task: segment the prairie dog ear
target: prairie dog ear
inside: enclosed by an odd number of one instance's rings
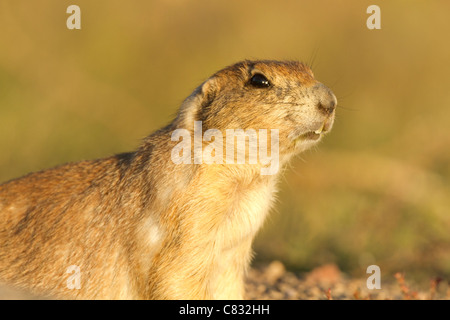
[[[202,109],[206,108],[212,103],[216,96],[217,88],[217,80],[215,77],[211,77],[194,90],[190,96],[184,100],[179,110],[179,112],[175,121],[178,127],[188,129],[193,128],[194,121],[200,121],[202,117],[201,118]]]

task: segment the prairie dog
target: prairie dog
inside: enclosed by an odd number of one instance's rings
[[[317,143],[332,128],[337,100],[329,88],[316,81],[309,67],[296,61],[246,60],[227,67],[208,78],[183,102],[176,117],[170,124],[147,137],[136,151],[101,159],[67,164],[51,169],[30,174],[0,185],[0,281],[41,294],[70,299],[243,299],[244,277],[252,256],[251,246],[254,237],[272,206],[280,170],[264,175],[261,170],[269,164],[258,159],[250,164],[250,149],[244,152],[245,164],[227,163],[224,141],[228,129],[254,129],[258,139],[262,139],[261,129],[276,130],[277,136],[267,135],[268,154],[277,152],[280,168],[294,155]],[[202,140],[200,145],[190,140],[191,152],[182,162],[173,160],[184,150],[178,149],[181,139],[173,139],[177,129],[194,136],[197,123],[201,123],[200,136],[213,128],[224,135]],[[208,149],[214,144],[218,146],[211,155],[224,158],[223,162],[206,163],[197,161],[195,151]],[[239,150],[230,158],[236,161]]]

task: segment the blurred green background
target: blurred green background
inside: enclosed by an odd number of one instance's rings
[[[141,138],[171,121],[183,99],[208,76],[225,66],[246,58],[293,59],[312,63],[316,78],[333,89],[340,105],[333,131],[318,147],[299,156],[284,175],[280,187],[279,202],[255,242],[256,262],[279,259],[294,271],[307,270],[326,263],[335,263],[350,275],[363,276],[369,264],[378,264],[384,276],[401,271],[418,278],[450,275],[450,153],[449,148],[450,92],[450,1],[375,1],[381,8],[381,30],[368,30],[366,9],[374,1],[237,1],[175,0],[169,1],[1,0],[0,8],[0,182],[65,162],[102,157],[136,148]],[[68,30],[66,8],[73,3],[81,7],[81,30]]]

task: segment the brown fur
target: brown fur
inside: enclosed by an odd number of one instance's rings
[[[177,116],[171,124],[147,137],[137,151],[118,155],[103,159],[67,164],[10,181],[0,186],[0,281],[24,288],[62,298],[95,299],[235,299],[243,297],[243,279],[251,258],[251,243],[270,208],[275,194],[278,175],[260,175],[261,164],[176,164],[171,161],[171,151],[177,142],[171,141],[171,133],[179,127],[193,131],[193,121],[203,120],[203,129],[279,129],[280,143],[280,160],[283,165],[295,154],[318,142],[298,137],[304,133],[316,130],[324,124],[324,132],[330,129],[333,123],[336,100],[330,90],[316,81],[309,67],[297,62],[257,61],[243,61],[219,71],[203,83],[183,103]],[[66,269],[72,265],[80,266],[81,274],[81,289],[68,289]],[[271,81],[271,88],[254,88],[248,81],[254,73],[262,73]]]

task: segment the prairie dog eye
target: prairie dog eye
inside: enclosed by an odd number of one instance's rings
[[[251,77],[250,82],[250,84],[256,87],[261,88],[266,88],[270,86],[270,83],[268,79],[263,75],[259,73],[256,74]]]

